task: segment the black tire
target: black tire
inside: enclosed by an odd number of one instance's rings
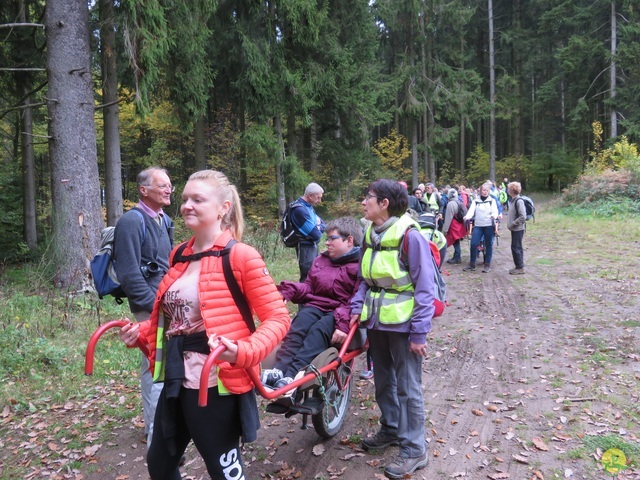
[[[318,435],[326,439],[334,437],[340,430],[346,418],[350,402],[351,392],[351,380],[350,378],[344,390],[340,391],[337,385],[335,376],[332,371],[326,378],[325,391],[325,395],[326,399],[322,411],[317,414],[312,416],[312,421],[314,428]],[[350,375],[351,369],[345,365],[341,365],[337,371],[343,385]],[[313,395],[320,395],[316,390]]]

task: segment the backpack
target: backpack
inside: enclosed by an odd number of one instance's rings
[[[442,210],[440,211],[445,212],[447,207],[447,206],[450,199],[449,199],[447,194],[444,194],[440,196],[440,203],[439,201]]]
[[[522,194],[519,198],[523,200],[524,202],[526,214],[526,221],[528,221],[532,219],[533,219],[535,223],[535,207],[534,203],[530,197],[526,196],[522,196]]]
[[[291,214],[294,208],[302,206],[297,200],[290,203],[285,210],[280,224],[279,233],[286,247],[296,247],[303,237],[292,223]]]
[[[454,219],[458,221],[460,223],[464,223],[464,216],[468,213],[468,209],[466,205],[460,200],[457,201],[458,205],[458,209],[455,215],[454,214]]]
[[[433,304],[435,308],[433,318],[441,316],[443,314],[446,304],[446,284],[439,270],[438,264],[440,259],[440,252],[437,246],[434,242],[427,240],[432,254],[431,256],[433,264],[434,276],[435,296]],[[402,247],[400,250],[400,258],[404,265],[405,270],[409,271],[408,252],[408,232],[415,227],[411,226],[405,232],[401,241]]]
[[[125,291],[123,291],[117,278],[112,257],[114,240],[115,226],[110,226],[102,229],[100,248],[90,263],[91,272],[96,290],[100,299],[107,295],[111,295],[115,297],[118,304],[122,304],[122,298],[126,297]],[[146,232],[146,227],[144,219],[141,212],[136,209],[132,209],[140,218],[142,225],[142,243],[144,243]]]

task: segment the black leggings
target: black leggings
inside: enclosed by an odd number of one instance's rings
[[[205,462],[209,474],[213,480],[240,480],[245,478],[239,445],[241,430],[237,395],[219,395],[216,386],[208,389],[208,406],[198,407],[198,390],[181,388],[176,409],[176,454],[171,456],[164,441],[161,418],[165,407],[165,396],[161,394],[157,407],[152,441],[147,454],[148,471],[152,480],[180,480],[179,462],[190,440],[192,440]]]

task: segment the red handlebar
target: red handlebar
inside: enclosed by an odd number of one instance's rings
[[[367,348],[365,346],[349,351],[348,348],[359,326],[359,322],[351,326],[346,339],[343,343],[338,354],[338,357],[328,364],[317,369],[318,374],[323,374],[336,369],[343,363],[348,362],[362,353]],[[312,372],[288,385],[275,390],[267,390],[261,382],[260,378],[253,368],[249,367],[246,371],[258,393],[265,398],[269,399],[273,399],[283,394],[289,390],[298,387],[315,378],[317,373]],[[221,345],[208,355],[203,366],[200,379],[198,402],[199,407],[203,407],[207,406],[208,398],[208,380],[210,375],[210,371],[216,359],[226,348]]]
[[[85,355],[85,375],[93,375],[94,355],[96,345],[101,336],[108,330],[116,327],[121,328],[131,322],[120,320],[115,320],[106,323],[97,328],[90,338]],[[148,354],[148,348],[143,342],[140,336],[136,345],[146,357]]]
[[[201,372],[200,381],[198,401],[198,405],[201,407],[207,406],[208,400],[208,382],[211,368],[213,367],[214,363],[217,358],[227,348],[223,345],[220,345],[213,351],[208,355],[206,359]]]

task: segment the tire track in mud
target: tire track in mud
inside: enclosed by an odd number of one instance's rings
[[[501,420],[503,413],[515,411],[523,403],[518,394],[513,398],[516,387],[523,377],[522,371],[531,371],[530,344],[521,327],[526,307],[523,296],[513,286],[508,275],[495,268],[490,274],[456,271],[451,273],[457,277],[450,285],[448,292],[452,305],[434,334],[436,345],[441,334],[448,338],[464,335],[441,349],[450,351],[429,361],[427,368],[427,378],[434,378],[433,388],[438,393],[429,399],[427,391],[426,403],[432,411],[430,419],[439,435],[431,443],[437,463],[443,462],[445,467],[438,471],[446,478],[458,474],[473,478],[483,474],[482,469],[509,453],[497,448],[505,429],[512,429]],[[515,475],[525,473],[510,467],[506,470]],[[494,259],[498,259],[499,254],[496,250]]]
[[[555,427],[552,417],[559,408],[553,397],[568,396],[569,392],[559,392],[550,385],[558,372],[555,360],[564,361],[560,354],[566,346],[566,339],[558,332],[573,328],[564,321],[541,320],[546,310],[559,310],[563,319],[572,305],[568,298],[550,300],[537,295],[527,295],[532,285],[539,286],[548,282],[544,270],[528,269],[526,278],[507,275],[511,262],[510,250],[503,248],[494,250],[494,269],[489,273],[453,271],[454,281],[449,281],[448,296],[454,307],[448,309],[445,318],[435,325],[432,345],[441,342],[440,353],[431,358],[426,367],[427,378],[434,381],[428,384],[425,400],[428,406],[434,434],[431,444],[436,457],[432,466],[438,465],[437,475],[428,478],[448,478],[463,474],[468,478],[480,478],[499,471],[518,479],[532,478],[534,467],[551,463],[552,453],[539,451],[531,447],[531,439],[548,435]],[[437,393],[429,397],[430,387]]]

